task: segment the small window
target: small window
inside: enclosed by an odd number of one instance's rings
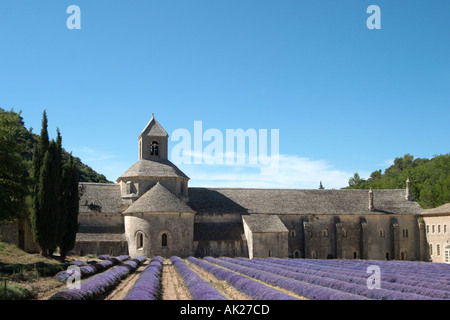
[[[328,229],[323,229],[322,232],[322,236],[324,237],[328,237],[329,236],[328,231]]]
[[[152,142],[150,146],[150,154],[153,156],[157,156],[159,155],[159,151],[158,142],[156,141],[152,141]]]
[[[431,226],[427,225],[427,233],[431,232],[430,231],[430,227]]]
[[[447,225],[444,225],[444,233],[447,233]]]
[[[316,251],[312,251],[311,255],[312,259],[316,259],[317,258],[317,254]]]
[[[386,252],[385,256],[386,260],[390,260],[390,256],[389,252]]]
[[[271,257],[271,250],[269,248],[268,253],[268,257]]]
[[[143,249],[144,237],[142,232],[138,232],[136,236],[136,248],[139,249]]]
[[[299,257],[299,252],[297,249],[294,253],[294,258],[298,259]]]
[[[385,233],[384,229],[380,229],[379,232],[380,239],[381,238],[385,238]]]
[[[436,246],[436,250],[437,256],[440,256],[440,246],[438,243]]]
[[[167,247],[167,234],[165,233],[163,233],[161,237],[161,243],[162,247]]]
[[[435,233],[435,225],[432,225],[432,233]]]
[[[408,237],[408,229],[404,229],[402,230],[403,232],[403,237],[406,238]]]
[[[441,225],[438,225],[438,233],[441,233]]]
[[[358,255],[356,251],[354,251],[353,254],[353,259],[357,259],[358,257]]]
[[[433,247],[431,243],[429,246],[430,257],[431,256],[433,255]]]
[[[296,231],[293,229],[292,228],[290,235],[292,236],[290,237],[295,237],[296,235]]]

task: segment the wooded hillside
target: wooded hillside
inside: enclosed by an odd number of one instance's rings
[[[349,189],[404,189],[409,176],[412,186],[412,195],[423,208],[433,208],[441,205],[450,202],[450,154],[438,155],[430,159],[424,158],[415,158],[411,154],[406,154],[402,157],[395,158],[393,165],[386,169],[384,173],[380,170],[374,171],[367,180],[361,178],[357,172],[353,177],[349,179]]]

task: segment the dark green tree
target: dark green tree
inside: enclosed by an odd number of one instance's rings
[[[58,134],[57,141],[49,141],[47,128],[48,122],[45,110],[43,116],[41,132],[38,142],[33,151],[32,168],[33,187],[32,188],[32,205],[30,219],[34,240],[38,245],[43,256],[51,256],[54,251],[57,247],[59,234],[58,229],[61,210],[61,185],[62,167],[61,142],[62,140],[58,129]]]
[[[0,221],[10,221],[25,213],[25,199],[28,192],[27,188],[28,182],[28,176],[25,161],[21,153],[23,152],[23,145],[17,143],[17,138],[20,127],[21,119],[20,115],[12,111],[6,112],[0,108]]]
[[[78,223],[79,205],[78,175],[72,155],[70,155],[69,162],[64,164],[62,177],[61,218],[59,227],[61,236],[59,240],[60,257],[64,261],[68,251],[72,250],[74,248],[76,236],[79,227]]]
[[[325,189],[322,183],[322,181],[320,181],[319,189]]]

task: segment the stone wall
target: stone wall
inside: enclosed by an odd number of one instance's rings
[[[289,231],[288,241],[288,257],[325,259],[329,258],[348,259],[370,259],[383,260],[387,258],[399,260],[421,260],[421,238],[418,220],[415,215],[399,215],[377,214],[362,216],[348,214],[350,215],[283,215],[279,216]]]
[[[427,253],[426,255],[429,261],[443,263],[445,262],[445,249],[450,250],[450,215],[424,215],[423,218],[425,226],[424,227],[426,233],[427,245]]]
[[[194,225],[193,213],[137,213],[125,216],[125,232],[129,248],[129,253],[132,257],[140,255],[144,255],[148,257],[159,256],[167,258],[174,255],[181,257],[186,257],[193,254],[193,223]]]

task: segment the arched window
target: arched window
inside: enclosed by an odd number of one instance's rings
[[[143,249],[144,239],[143,233],[142,232],[138,232],[136,235],[136,249]]]
[[[290,237],[295,237],[296,235],[296,233],[295,229],[292,229],[290,235],[292,236]]]
[[[431,243],[429,245],[429,251],[431,257],[433,254],[433,247]]]
[[[163,233],[161,237],[161,243],[162,247],[167,247],[167,234],[165,233]]]
[[[295,251],[294,252],[294,258],[298,259],[299,257],[299,251],[297,250]]]
[[[312,251],[311,254],[312,259],[316,259],[317,257],[317,252],[316,251]]]
[[[328,237],[329,236],[328,231],[328,229],[323,229],[322,232],[322,236],[324,237]]]
[[[406,252],[402,251],[400,255],[400,259],[402,260],[406,260]]]
[[[386,252],[385,256],[386,260],[390,260],[390,256],[389,252]]]
[[[156,141],[152,141],[152,142],[150,146],[150,155],[154,156],[158,156],[159,154],[158,142]]]
[[[269,248],[268,253],[268,257],[271,257],[271,250]]]
[[[440,244],[437,244],[436,248],[437,256],[440,256]]]
[[[357,259],[358,257],[358,255],[356,251],[354,251],[353,254],[353,259]]]
[[[385,238],[385,233],[384,229],[380,229],[379,232],[380,239],[381,238]]]

